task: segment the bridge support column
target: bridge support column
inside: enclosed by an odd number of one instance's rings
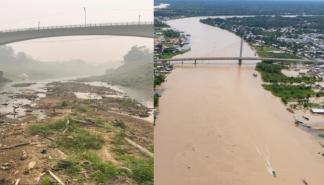
[[[240,53],[240,58],[242,57],[243,43],[243,38],[241,38],[241,42]],[[242,63],[242,59],[240,59],[239,60],[239,65],[243,64]]]
[[[196,65],[196,59],[194,64]]]

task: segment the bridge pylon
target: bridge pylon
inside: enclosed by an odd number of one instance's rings
[[[240,53],[240,58],[242,57],[243,43],[243,36],[241,39]],[[243,64],[242,63],[242,59],[240,59],[239,60],[239,65]]]

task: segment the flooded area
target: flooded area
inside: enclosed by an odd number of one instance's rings
[[[156,120],[154,140],[155,152],[155,185],[189,185],[202,184],[206,185],[223,184],[238,185],[245,184],[249,185],[260,184],[271,185],[302,184],[301,178],[306,179],[309,184],[323,184],[324,180],[322,173],[324,169],[323,148],[319,143],[324,140],[316,135],[321,132],[295,125],[293,119],[297,118],[313,126],[324,125],[323,115],[312,115],[309,110],[298,110],[293,114],[287,111],[285,106],[280,99],[263,89],[261,77],[253,77],[254,65],[257,61],[244,61],[242,66],[235,65],[238,61],[201,61],[204,65],[174,65],[174,70],[167,76],[167,82],[163,84],[164,90],[159,102],[159,113]],[[171,26],[191,34],[191,51],[175,57],[193,57],[234,56],[230,53],[239,53],[239,38],[230,32],[199,23],[199,17],[174,20],[168,22]],[[244,56],[254,56],[254,51],[244,42]],[[302,120],[303,113],[309,117],[310,121]],[[276,179],[272,174],[273,169],[277,175]]]

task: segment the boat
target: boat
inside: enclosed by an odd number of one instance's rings
[[[299,125],[309,128],[310,128],[312,127],[308,125],[301,122],[300,121]]]
[[[295,119],[295,124],[303,124],[303,122],[299,121],[301,120]]]
[[[302,117],[306,119],[306,120],[310,120],[309,119],[307,116],[303,115]]]
[[[272,172],[274,177],[276,177],[276,174],[274,170],[273,172]]]
[[[259,75],[255,72],[254,71],[253,76],[257,76]]]
[[[305,185],[309,185],[308,184],[305,179],[302,179],[302,180]]]
[[[287,108],[288,111],[292,113],[294,113],[294,112],[291,108]]]

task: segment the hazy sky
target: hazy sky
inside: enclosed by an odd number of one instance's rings
[[[84,7],[86,8],[87,18],[87,22],[92,24],[97,23],[126,22],[138,22],[140,13],[142,21],[153,22],[153,0],[61,0],[0,0],[0,30],[36,27],[38,26],[38,21],[40,21],[40,26],[47,26],[84,24],[85,18]],[[146,38],[132,37],[104,36],[78,36],[76,37],[58,37],[32,40],[10,44],[7,46],[12,46],[16,52],[22,51],[32,56],[33,58],[45,61],[51,61],[75,59],[82,59],[88,62],[92,62],[99,63],[111,60],[122,60],[123,55],[127,53],[131,46],[136,45],[144,45],[153,50],[153,39]]]

